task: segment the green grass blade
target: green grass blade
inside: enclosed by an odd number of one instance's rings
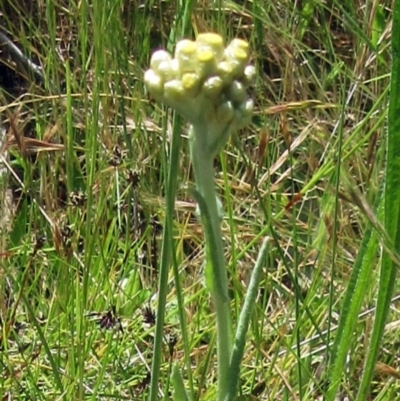
[[[31,304],[29,302],[24,294],[22,294],[22,298],[33,323],[44,348],[50,364],[52,371],[55,385],[61,393],[59,394],[64,394],[64,389],[59,372],[59,368],[56,361],[53,357],[50,347],[46,339],[46,337],[41,326],[38,321]]]
[[[388,124],[386,178],[384,193],[384,221],[386,230],[396,250],[400,249],[400,178],[399,174],[400,168],[400,156],[398,151],[400,147],[400,36],[400,1],[396,0],[394,4],[392,35],[392,59]],[[376,314],[367,358],[364,372],[357,397],[357,401],[366,400],[375,369],[375,365],[389,310],[391,297],[394,290],[397,266],[386,250],[383,255],[380,274]]]
[[[166,304],[166,299],[168,288],[168,275],[171,259],[173,231],[173,220],[178,172],[181,125],[175,122],[174,126],[170,158],[168,162],[169,166],[166,187],[167,185],[166,198],[166,211],[164,225],[164,233],[162,242],[161,259],[159,277],[159,286],[156,327],[155,332],[154,350],[152,364],[151,379],[149,401],[154,401],[158,400],[158,382],[160,371],[162,353],[162,349],[164,322],[164,316]]]
[[[342,310],[334,343],[331,352],[332,357],[331,362],[331,370],[329,373],[329,378],[331,386],[327,395],[327,400],[334,400],[337,392],[344,369],[346,358],[352,343],[351,342],[355,327],[358,321],[358,317],[370,279],[375,259],[378,249],[378,233],[370,227],[365,233],[354,265],[341,310]],[[380,201],[381,197],[377,199]]]

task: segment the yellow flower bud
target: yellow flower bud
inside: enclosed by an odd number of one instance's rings
[[[198,93],[200,88],[200,81],[198,75],[194,73],[186,73],[182,76],[181,83],[182,81],[182,86],[186,93],[187,93],[193,97],[197,96]]]
[[[182,75],[187,72],[196,72],[197,64],[197,47],[195,42],[185,39],[178,42],[175,51],[175,57],[178,61],[179,66],[179,70]]]
[[[208,48],[204,48],[202,49],[198,49],[197,56],[198,61],[197,66],[197,72],[200,79],[205,79],[210,76],[215,74],[217,71],[217,63],[214,52]]]
[[[227,62],[231,64],[232,70],[233,70],[234,78],[240,78],[243,74],[249,58],[248,43],[242,40],[238,39],[234,39],[225,50],[225,57]]]
[[[210,50],[213,52],[214,56],[218,62],[222,60],[224,52],[224,43],[223,39],[220,35],[213,33],[203,33],[198,35],[196,42],[198,47],[198,51],[202,51],[204,49]]]

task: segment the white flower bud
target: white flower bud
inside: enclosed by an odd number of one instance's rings
[[[171,68],[175,75],[175,77],[179,77],[180,75],[180,70],[179,63],[177,59],[172,59],[171,64]]]
[[[232,66],[229,62],[225,61],[223,61],[218,64],[217,73],[223,81],[225,85],[225,86],[229,86],[232,82],[234,78],[233,75],[233,70]]]
[[[228,60],[228,62],[232,70],[232,79],[242,79],[244,75],[244,71],[247,63],[247,60],[242,60],[235,58],[233,58]]]
[[[175,68],[174,70],[173,65],[170,60],[166,60],[159,63],[157,71],[164,81],[168,81],[177,78],[177,74]]]
[[[249,45],[247,41],[241,39],[235,38],[230,43],[227,48],[230,49],[235,49],[244,51],[246,53],[246,57],[248,57],[249,51]]]
[[[162,78],[151,69],[150,69],[145,72],[144,79],[144,81],[147,86],[149,91],[152,96],[158,96],[162,95],[163,91],[163,82]]]
[[[164,97],[167,102],[175,102],[184,101],[186,95],[181,81],[176,79],[165,83],[164,86]]]
[[[159,50],[155,52],[154,52],[151,58],[150,64],[150,68],[154,70],[157,70],[161,62],[170,62],[172,58],[171,57],[171,56],[167,51],[163,50]]]
[[[219,77],[217,76],[216,76],[208,78],[203,85],[202,91],[204,95],[208,98],[212,100],[216,100],[221,94],[224,86],[223,80]]]
[[[256,70],[254,66],[252,65],[247,65],[245,68],[244,73],[243,82],[245,86],[248,86],[255,82]]]

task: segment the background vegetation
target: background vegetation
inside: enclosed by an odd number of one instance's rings
[[[187,125],[147,97],[142,78],[152,51],[161,47],[172,50],[178,38],[214,30],[230,39],[237,36],[248,40],[253,50],[252,62],[258,69],[257,83],[252,89],[257,109],[251,127],[232,137],[225,152],[216,160],[217,184],[227,214],[223,226],[231,289],[233,313],[239,309],[263,234],[274,237],[252,322],[242,373],[241,397],[245,400],[315,400],[324,395],[329,387],[330,350],[347,344],[345,364],[337,369],[343,376],[339,392],[353,400],[357,393],[371,331],[381,260],[378,249],[385,234],[377,229],[384,174],[386,124],[389,94],[392,2],[371,0],[335,1],[159,1],[99,0],[76,2],[72,0],[1,1],[0,6],[0,28],[42,71],[37,75],[23,69],[0,44],[0,99],[2,175],[0,258],[0,312],[1,316],[0,399],[21,400],[144,400],[148,396],[149,366],[152,356],[154,311],[157,300],[157,274],[164,213],[165,182],[172,129],[182,129],[180,182],[175,219],[175,262],[179,267],[188,325],[188,347],[194,372],[192,382],[199,400],[215,399],[214,315],[203,284],[202,232],[195,216],[195,206],[186,189],[192,178],[187,149]],[[393,302],[379,352],[369,399],[394,400],[399,390],[397,308]],[[168,379],[172,362],[183,363],[184,346],[178,322],[176,285],[170,272],[161,392],[168,399]],[[355,268],[364,273],[359,307],[350,311],[354,329],[341,343],[334,344],[339,314],[353,299],[343,298]]]

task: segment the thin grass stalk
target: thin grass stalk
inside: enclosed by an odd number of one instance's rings
[[[84,269],[82,279],[75,277],[76,334],[78,338],[76,349],[77,357],[76,372],[74,372],[78,384],[74,396],[79,399],[84,398],[85,391],[85,365],[87,337],[86,329],[87,321],[84,316],[87,309],[87,303],[89,291],[90,278],[89,274],[96,245],[95,241],[96,237],[94,234],[95,228],[92,223],[96,219],[93,206],[96,202],[92,189],[93,189],[96,177],[96,162],[99,147],[98,140],[98,123],[101,119],[100,115],[101,103],[100,95],[103,89],[102,87],[105,71],[105,66],[104,39],[102,35],[104,28],[103,22],[104,10],[100,1],[93,2],[93,17],[96,22],[94,36],[94,66],[96,79],[94,80],[92,97],[91,102],[91,112],[87,113],[85,123],[88,128],[85,140],[86,160],[91,160],[86,164],[87,176],[86,181],[87,203],[86,228],[84,264],[87,268]],[[73,164],[72,160],[66,162]]]
[[[184,356],[186,368],[186,373],[188,378],[190,393],[190,399],[194,400],[194,386],[191,365],[190,347],[188,334],[187,327],[185,309],[185,304],[179,271],[179,268],[176,256],[176,252],[174,251],[171,256],[172,258],[172,263],[176,293],[178,308],[178,312],[181,331],[183,345],[184,351]],[[176,114],[174,117],[174,128],[177,132],[181,132],[181,119]],[[176,144],[177,148],[178,153],[180,148],[180,143]],[[173,246],[173,239],[171,236],[171,246]],[[176,134],[179,136],[178,140],[180,141],[180,135]],[[179,161],[176,162],[179,164]]]
[[[168,168],[166,183],[166,210],[164,222],[164,231],[162,240],[161,257],[159,276],[158,301],[156,319],[154,346],[151,373],[151,381],[150,386],[149,401],[158,401],[158,384],[161,364],[163,335],[166,299],[168,288],[168,276],[172,250],[173,252],[173,220],[175,204],[175,199],[177,183],[179,159],[180,137],[181,133],[180,124],[174,124],[171,148],[171,154],[168,163],[164,163]],[[166,139],[166,134],[164,134],[164,142]]]

